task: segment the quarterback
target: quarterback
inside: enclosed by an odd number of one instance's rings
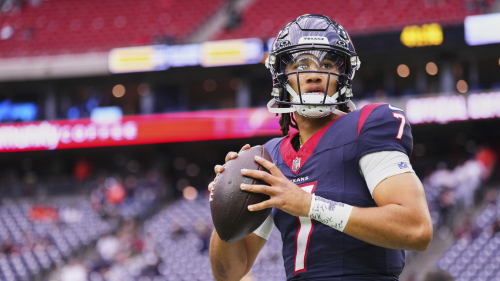
[[[356,110],[352,100],[352,80],[361,63],[348,34],[339,24],[322,15],[302,15],[284,27],[276,38],[266,64],[272,75],[273,83],[272,98],[267,107],[271,113],[281,114],[280,123],[284,137],[272,139],[264,145],[273,159],[273,163],[259,158],[255,159],[272,173],[253,170],[242,170],[243,175],[263,180],[270,185],[241,185],[242,190],[270,195],[270,200],[248,207],[250,211],[272,208],[271,215],[254,233],[239,241],[232,243],[222,242],[215,230],[211,238],[210,255],[213,273],[216,280],[239,280],[250,270],[259,252],[267,241],[274,226],[280,231],[283,244],[283,256],[287,280],[398,280],[405,263],[404,250],[425,251],[432,240],[433,228],[422,184],[415,174],[409,161],[412,150],[412,138],[411,129],[402,110],[389,104],[371,104]],[[231,151],[226,158],[226,162],[237,157],[237,153]],[[221,173],[225,167],[217,165],[214,172]],[[299,131],[289,134],[289,127]],[[245,145],[242,150],[248,149],[250,145]]]

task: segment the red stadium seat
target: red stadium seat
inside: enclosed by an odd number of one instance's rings
[[[99,1],[95,0],[83,1],[59,0],[57,1],[45,1],[36,8],[26,4],[21,12],[14,14],[0,14],[0,30],[5,26],[11,26],[14,30],[12,37],[6,40],[0,40],[0,57],[6,58],[10,57],[33,56],[72,53],[80,53],[100,51],[108,51],[113,48],[151,44],[155,35],[169,35],[175,38],[176,42],[180,43],[222,5],[223,0],[211,0],[203,1],[203,6],[196,0],[175,1],[171,0],[141,1],[126,0],[120,1]]]
[[[257,0],[244,10],[242,14],[242,23],[238,28],[231,30],[222,30],[212,38],[216,40],[251,37],[268,38],[276,36],[277,30],[301,14],[310,13],[326,14],[346,28],[350,34],[363,34],[375,32],[399,30],[406,25],[437,22],[443,25],[456,24],[463,22],[464,18],[473,12],[467,11],[463,0],[437,0],[403,1],[394,0],[378,1],[312,1],[290,0],[285,3],[277,1]],[[262,28],[260,24],[265,21],[272,21],[268,28]]]

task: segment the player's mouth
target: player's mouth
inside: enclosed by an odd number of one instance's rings
[[[306,90],[305,93],[314,94],[324,94],[325,92],[326,91],[322,88],[318,87],[312,87],[304,89]]]
[[[324,95],[325,93],[325,91],[323,90],[309,90],[305,91],[305,94],[320,94]]]

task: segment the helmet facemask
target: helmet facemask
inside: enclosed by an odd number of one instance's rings
[[[342,73],[345,71],[345,56],[336,52],[317,50],[309,51],[298,51],[286,54],[280,55],[280,72],[285,74],[287,78],[285,87],[289,97],[282,104],[288,104],[298,113],[303,116],[313,118],[319,118],[329,115],[336,107],[339,103],[337,98],[341,95],[336,90],[342,88],[345,80]]]
[[[313,14],[306,14],[289,23],[281,30],[273,43],[270,54],[266,60],[266,67],[270,70],[273,80],[272,98],[267,105],[269,111],[276,114],[281,113],[280,124],[283,135],[287,134],[289,125],[297,129],[297,125],[293,123],[293,112],[311,118],[318,118],[327,116],[333,113],[339,115],[345,114],[355,109],[354,105],[351,100],[352,94],[352,80],[356,71],[361,65],[351,40],[343,27],[326,16]]]
[[[350,80],[346,70],[349,58],[343,53],[330,50],[312,49],[297,49],[287,52],[281,52],[275,56],[275,68],[270,71],[276,73],[273,89],[273,97],[275,98],[268,103],[268,107],[271,112],[278,113],[296,112],[304,117],[315,118],[319,118],[327,116],[332,113],[339,114],[344,114],[346,113],[337,109],[339,105],[348,104],[351,109],[355,109],[354,104],[346,96],[350,91]],[[276,104],[279,104],[279,108],[272,108]]]

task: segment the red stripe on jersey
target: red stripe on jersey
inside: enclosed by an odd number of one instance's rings
[[[298,152],[294,149],[291,142],[294,137],[296,137],[299,132],[292,133],[292,134],[284,138],[281,144],[280,149],[281,155],[284,161],[292,171],[294,174],[298,174],[300,170],[304,165],[313,152],[321,138],[328,128],[337,120],[343,116],[341,116],[336,119],[316,133],[308,140],[303,145]],[[298,158],[300,163],[298,168],[294,170],[293,165],[293,161]]]
[[[387,103],[374,103],[376,104],[371,104],[367,105],[362,108],[358,122],[358,137],[359,135],[361,130],[366,120],[373,110],[377,107]]]

